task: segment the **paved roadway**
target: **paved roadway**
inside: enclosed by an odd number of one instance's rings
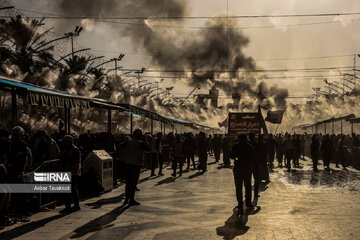
[[[236,204],[233,181],[232,170],[220,168],[218,164],[208,164],[209,171],[202,175],[195,171],[185,172],[181,178],[172,178],[169,170],[165,170],[165,176],[161,177],[148,178],[149,171],[142,173],[139,187],[141,191],[136,193],[136,199],[141,202],[140,206],[125,208],[121,206],[123,198],[124,186],[120,186],[116,189],[99,197],[86,200],[81,203],[82,209],[78,212],[67,215],[58,214],[60,207],[53,211],[41,212],[32,216],[31,222],[8,227],[0,232],[0,239],[139,239],[143,240],[150,239],[250,239],[326,239],[360,239],[360,172],[350,168],[346,171],[332,167],[333,171],[329,173],[322,170],[318,173],[313,173],[310,168],[311,164],[309,160],[301,162],[303,168],[290,173],[281,168],[276,168],[271,175],[271,182],[264,188],[259,199],[257,212],[239,219],[233,212],[233,208]]]

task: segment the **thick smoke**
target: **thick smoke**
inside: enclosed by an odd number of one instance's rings
[[[114,32],[118,32],[119,36],[131,38],[134,45],[145,50],[152,56],[153,64],[165,70],[175,70],[181,73],[172,73],[180,78],[186,76],[186,84],[193,86],[199,84],[209,88],[216,84],[218,88],[222,90],[227,97],[232,95],[234,87],[256,99],[264,109],[279,108],[283,110],[286,106],[285,99],[288,95],[287,90],[271,87],[269,91],[265,85],[253,71],[257,69],[254,60],[243,53],[244,48],[248,45],[249,39],[240,31],[236,20],[221,18],[213,18],[207,20],[203,29],[189,31],[180,28],[188,23],[184,20],[179,19],[173,20],[136,20],[135,24],[144,24],[140,26],[124,25],[118,28],[114,28]],[[159,16],[163,17],[170,16],[185,16],[190,14],[187,1],[173,0],[140,0],[136,1],[128,0],[122,1],[108,0],[104,1],[92,0],[82,0],[78,1],[63,0],[56,7],[61,9],[66,15],[81,15],[93,17],[130,16],[146,17]],[[179,28],[158,27],[166,25],[179,26]],[[265,97],[259,98],[259,92]],[[225,69],[226,73],[220,72]]]
[[[205,24],[206,29],[202,29],[189,31],[181,28],[188,24],[185,20],[137,20],[133,22],[140,25],[114,25],[113,31],[124,37],[130,37],[135,47],[146,51],[152,56],[153,64],[164,70],[179,70],[169,73],[177,77],[175,81],[181,81],[189,86],[202,85],[204,90],[215,85],[226,97],[230,97],[236,88],[243,96],[238,111],[255,111],[258,105],[267,110],[272,108],[285,109],[288,92],[275,86],[269,87],[262,81],[263,75],[256,72],[258,68],[252,58],[245,55],[243,51],[249,43],[249,39],[239,30],[237,21],[216,18],[207,20]],[[224,108],[203,108],[193,104],[187,104],[180,107],[170,99],[154,99],[147,88],[133,90],[128,84],[129,79],[112,77],[108,76],[100,80],[91,75],[82,86],[77,83],[84,78],[80,75],[74,74],[66,78],[67,83],[64,90],[76,94],[104,98],[117,102],[126,102],[146,108],[163,114],[214,126],[225,118],[228,110]],[[126,0],[122,1],[110,0],[103,1],[97,0],[62,0],[55,3],[54,7],[57,11],[61,10],[63,15],[72,16],[82,15],[91,17],[128,16],[150,17],[155,16],[183,16],[190,15],[187,5],[187,1],[173,0]],[[105,120],[101,111],[94,110],[90,113],[77,112],[72,115],[76,117],[73,127],[77,126],[77,131],[81,132],[85,129],[102,130]],[[64,82],[64,79],[60,79],[58,72],[50,72],[45,68],[39,79],[45,80],[37,84],[52,87]],[[52,119],[38,116],[28,121],[39,124],[47,128],[57,128]],[[117,114],[113,117],[122,122],[126,121],[126,115]],[[180,28],[173,28],[159,27],[159,25],[176,25]],[[95,28],[97,22],[90,19],[86,23],[91,21]],[[23,118],[27,119],[28,115],[24,113]],[[144,124],[139,122],[135,124]]]

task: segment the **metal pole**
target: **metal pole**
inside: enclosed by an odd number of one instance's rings
[[[66,133],[70,134],[71,132],[71,110],[70,112],[71,108],[69,106],[68,111],[68,115],[67,113],[68,119],[68,132]]]
[[[326,122],[324,125],[324,130],[326,135]]]
[[[68,115],[67,117],[68,113],[67,108],[68,107],[64,106],[64,127],[65,135],[67,133],[68,125]]]
[[[140,87],[140,72],[138,72],[138,87]]]
[[[115,77],[117,77],[117,59],[115,59]]]
[[[134,115],[130,114],[130,134],[134,133],[133,132],[133,116]]]
[[[73,40],[73,34],[71,34],[71,40],[72,54],[72,58],[74,58],[74,53]]]
[[[351,124],[351,133],[352,135],[354,131],[353,130],[353,121]]]
[[[12,110],[12,127],[14,127],[16,125],[17,121],[17,106],[16,93],[14,89],[11,94]]]
[[[110,107],[108,110],[107,116],[108,114],[108,134],[111,134],[112,132],[112,113]]]
[[[334,122],[332,122],[332,134],[334,134]]]
[[[341,129],[341,134],[343,134],[343,128],[342,119],[341,121],[341,127],[340,131]]]
[[[164,127],[163,125],[164,130],[164,134],[166,134],[166,123],[164,121]]]
[[[152,135],[153,133],[153,119],[151,119],[151,129],[150,130]]]

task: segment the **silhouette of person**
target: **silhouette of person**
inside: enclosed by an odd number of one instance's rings
[[[321,147],[323,159],[324,165],[325,166],[327,171],[330,171],[330,163],[332,155],[334,148],[334,147],[331,140],[330,139],[329,134],[327,134],[322,142]]]
[[[141,167],[143,166],[144,161],[143,156],[145,151],[149,151],[150,147],[143,139],[142,131],[140,129],[136,129],[133,133],[132,139],[129,140],[126,144],[126,164],[127,164],[126,168],[127,170],[125,176],[126,183],[125,190],[125,200],[124,205],[128,204],[131,206],[135,205],[139,205],[140,203],[134,200],[137,183],[139,179]]]
[[[229,168],[230,166],[230,158],[229,156],[231,148],[230,143],[229,137],[226,134],[223,140],[222,146],[223,150],[223,160],[224,166],[225,168]]]
[[[245,186],[245,200],[246,208],[251,209],[254,207],[251,203],[252,192],[251,191],[251,177],[252,169],[254,154],[254,148],[247,140],[246,135],[242,134],[239,137],[239,141],[232,148],[230,154],[230,158],[234,160],[234,166],[233,170],[236,192],[236,196],[238,203],[237,207],[239,212],[243,212],[243,186]]]
[[[311,156],[313,164],[313,171],[317,172],[318,171],[317,164],[318,166],[319,150],[319,141],[316,136],[317,135],[313,135],[312,137],[311,148]]]
[[[207,170],[207,154],[208,146],[206,137],[204,132],[200,132],[199,135],[198,142],[198,146],[199,164],[198,169],[202,171],[202,172],[206,172]]]

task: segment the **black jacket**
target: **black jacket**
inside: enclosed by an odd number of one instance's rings
[[[242,140],[239,141],[239,142],[232,147],[230,154],[230,158],[235,160],[234,161],[234,171],[239,171],[240,173],[247,174],[251,173],[254,161],[254,148],[251,144],[246,141]]]

